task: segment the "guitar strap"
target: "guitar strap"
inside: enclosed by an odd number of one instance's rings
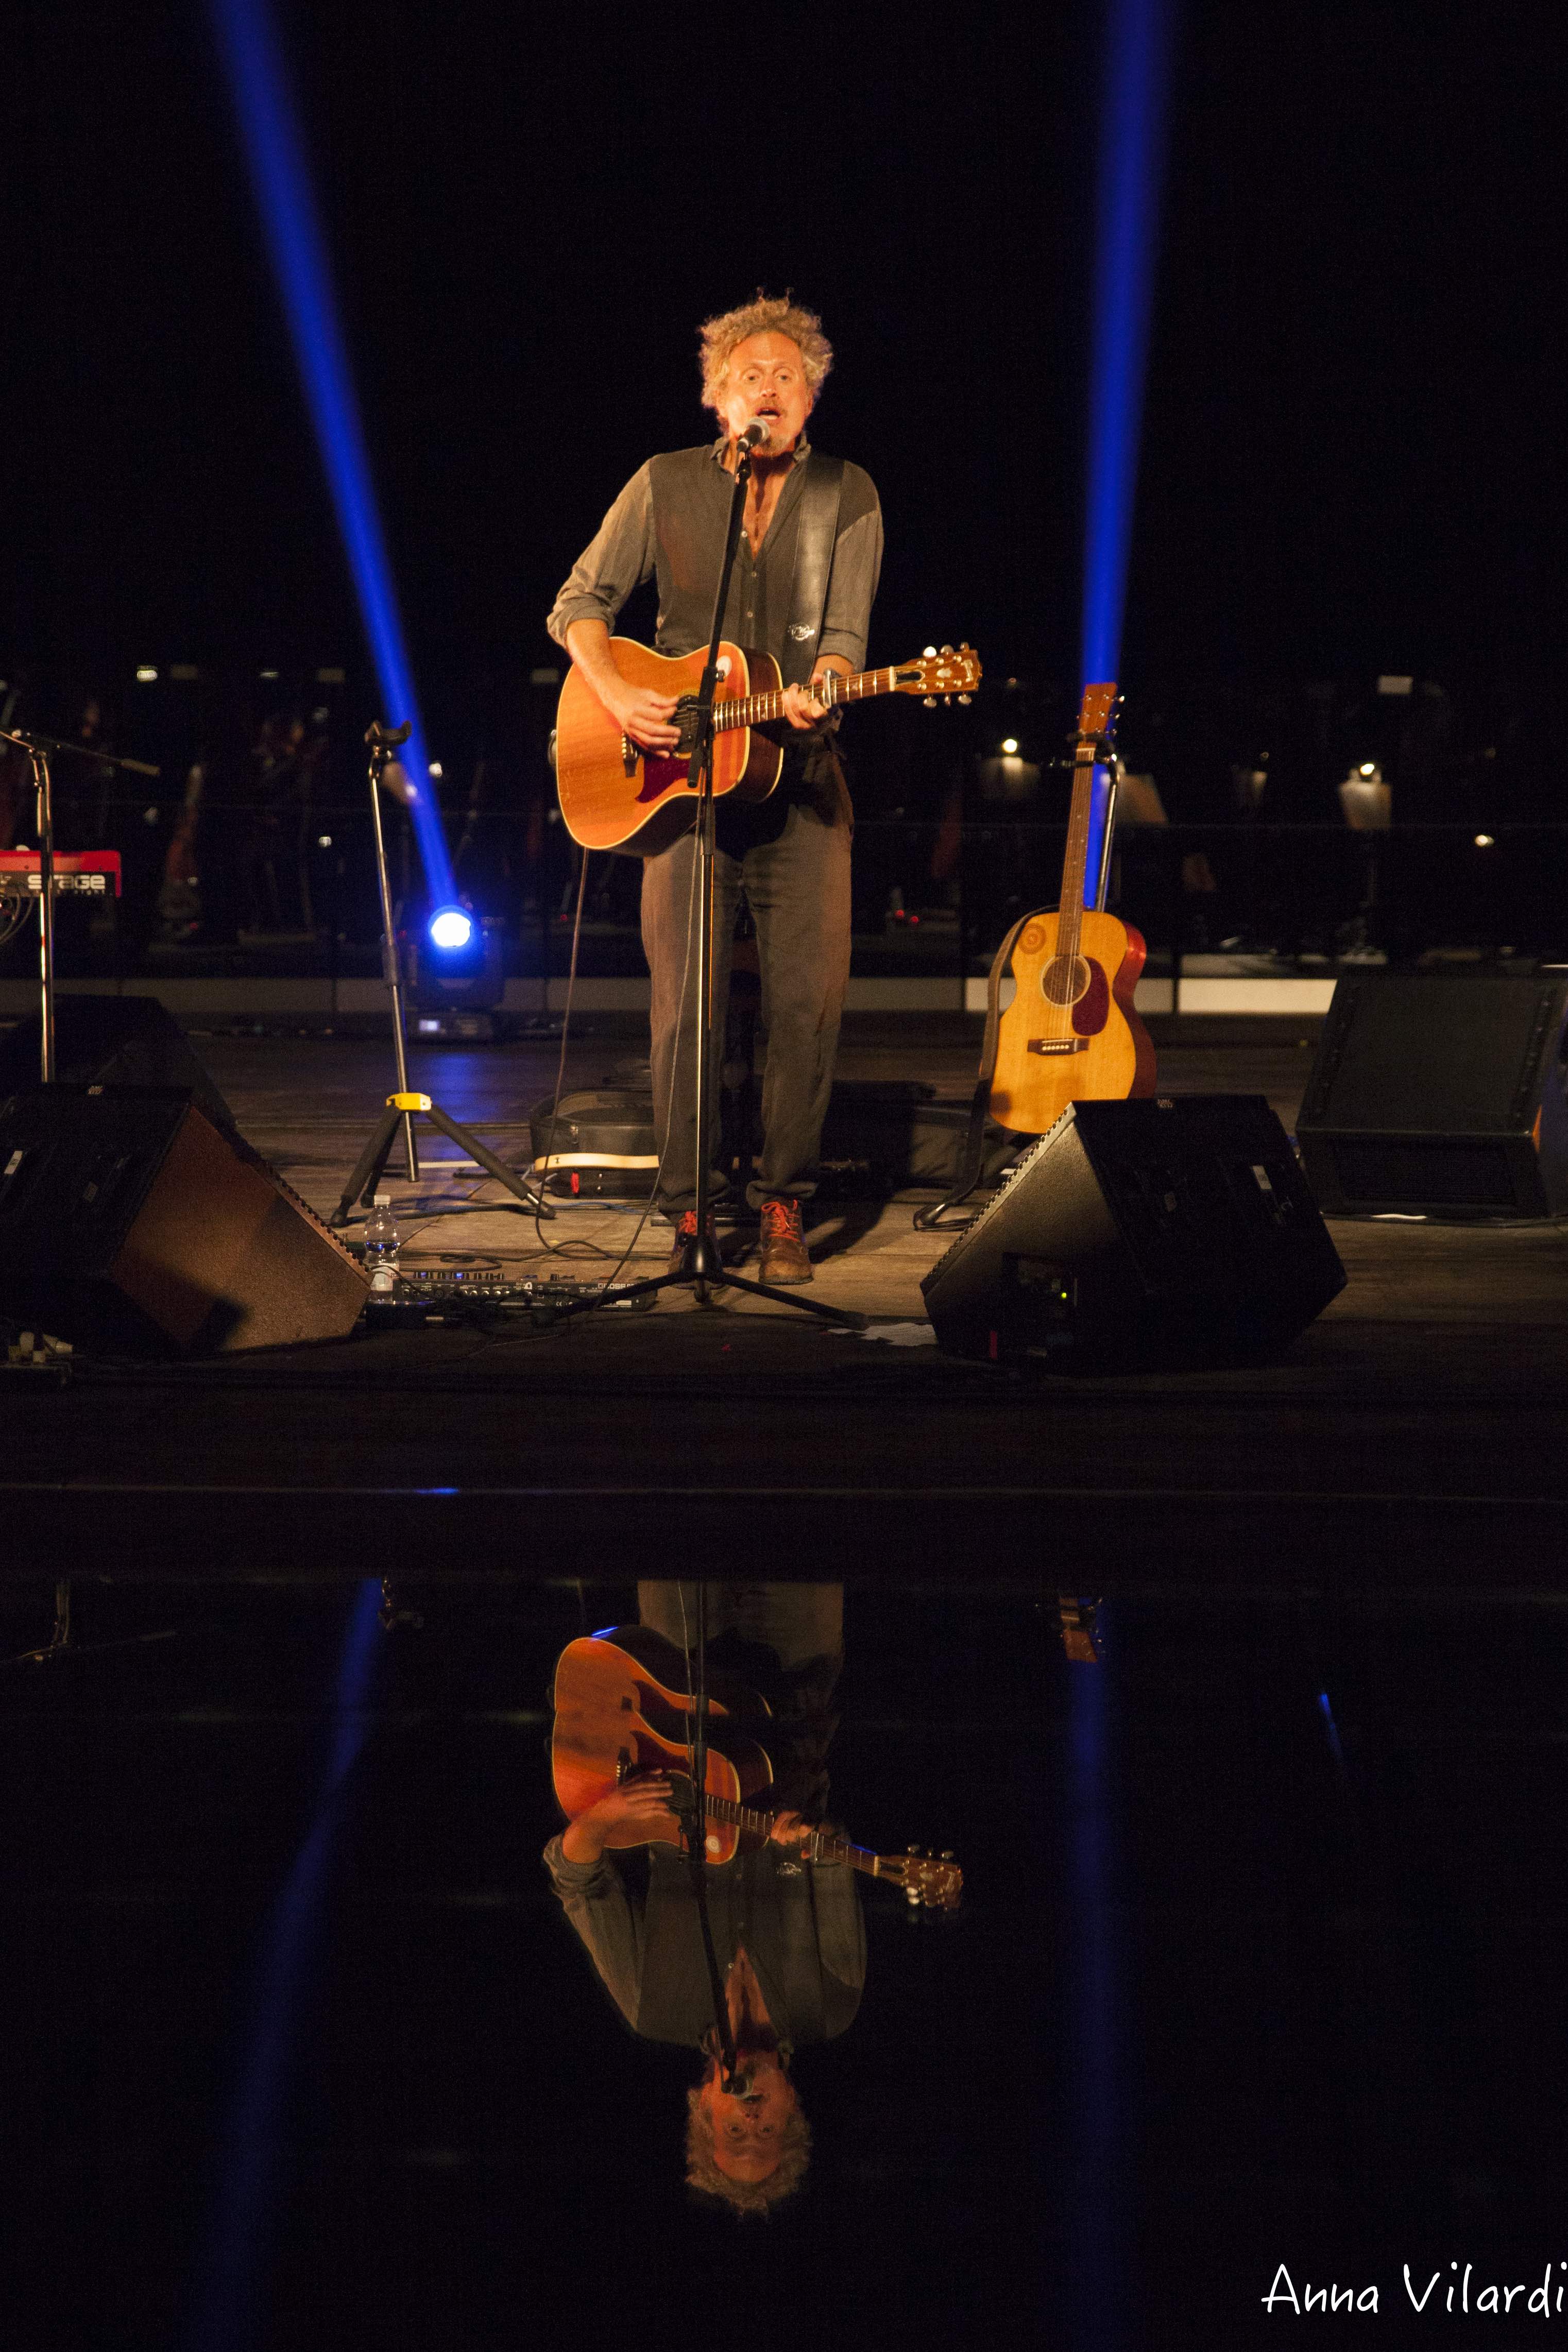
[[[780,669],[784,685],[807,683],[817,656],[837,530],[845,461],[813,452],[807,458],[799,509],[788,622]]]
[[[1007,932],[994,956],[987,981],[987,1008],[978,1079],[973,1096],[958,1182],[954,1190],[931,1210],[917,1211],[912,1222],[918,1230],[942,1230],[951,1225],[972,1221],[949,1219],[947,1212],[967,1200],[980,1181],[984,1159],[985,1135],[998,1042],[1001,982],[1017,940],[1026,925],[1035,918],[1033,910],[1020,917]]]

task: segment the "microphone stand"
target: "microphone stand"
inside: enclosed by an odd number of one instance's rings
[[[49,755],[74,752],[102,765],[155,778],[161,771],[148,763],[119,758],[87,745],[54,739],[28,730],[0,730],[0,738],[26,752],[33,771],[39,856],[40,939],[40,1057],[42,1083],[53,1084],[56,1076],[55,1030],[55,898],[54,838]]]
[[[860,1330],[868,1319],[858,1311],[829,1307],[797,1297],[792,1291],[739,1276],[726,1267],[708,1232],[711,1183],[709,1127],[713,1073],[711,992],[716,851],[716,815],[713,780],[714,710],[722,630],[752,465],[752,447],[737,438],[736,463],[724,551],[714,604],[707,660],[696,700],[687,786],[698,795],[696,831],[700,861],[699,962],[695,1029],[697,1054],[695,1087],[696,1155],[695,1229],[678,1271],[616,1287],[617,1301],[652,1296],[669,1286],[691,1285],[699,1304],[707,1305],[710,1287],[732,1287],[833,1323]],[[556,1310],[559,1319],[593,1309],[597,1300],[583,1300]]]
[[[708,1752],[708,1702],[706,1666],[708,1603],[707,1582],[705,1578],[698,1582],[697,1675],[692,1711],[692,1737],[689,1750],[691,1804],[685,1820],[686,1844],[714,2011],[714,2038],[720,2056],[722,2087],[729,2088],[735,2084],[739,2062],[730,2023],[728,2000],[720,1977],[708,1909],[706,1890],[707,1846],[706,1785]]]

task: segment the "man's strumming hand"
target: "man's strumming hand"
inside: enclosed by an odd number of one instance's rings
[[[655,1822],[671,1810],[671,1783],[665,1776],[627,1780],[606,1794],[571,1823],[563,1837],[563,1855],[572,1863],[588,1863],[600,1859],[610,1831],[619,1825],[633,1825],[642,1832],[641,1842],[647,1842]]]

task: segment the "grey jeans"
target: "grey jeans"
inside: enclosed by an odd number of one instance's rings
[[[775,838],[755,842],[735,855],[721,847],[716,857],[713,986],[715,1027],[710,1151],[718,1141],[718,1084],[734,922],[742,887],[755,922],[762,991],[761,1018],[769,1036],[762,1103],[763,1140],[747,1200],[809,1198],[831,1087],[850,957],[850,820],[847,795],[840,792],[825,811],[794,802]],[[697,1173],[694,1026],[697,983],[697,851],[694,833],[645,864],[642,895],[642,936],[652,978],[651,1063],[656,1135],[664,1165],[659,1203],[673,1216],[693,1206]],[[727,1180],[715,1173],[714,1198],[727,1189]]]

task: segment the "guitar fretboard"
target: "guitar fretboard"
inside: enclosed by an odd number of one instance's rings
[[[845,1841],[835,1839],[821,1832],[813,1832],[807,1840],[790,1852],[812,1862],[847,1864],[874,1876],[884,1875],[883,1857]],[[773,1816],[733,1801],[709,1793],[704,1801],[707,1816],[766,1838],[772,1832]]]
[[[884,668],[859,673],[846,677],[835,671],[826,672],[810,689],[814,699],[821,703],[825,709],[898,691],[899,673],[895,665]],[[717,731],[741,727],[759,726],[783,718],[784,709],[783,691],[735,698],[717,705],[714,722]]]

